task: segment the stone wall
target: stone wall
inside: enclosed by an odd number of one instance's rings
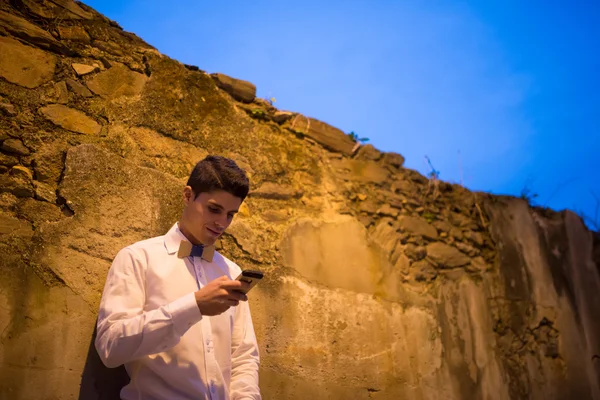
[[[66,0],[0,2],[0,399],[112,399],[127,378],[122,369],[103,369],[92,345],[97,308],[106,273],[117,250],[135,241],[164,233],[177,219],[182,206],[180,192],[194,163],[211,152],[234,158],[250,175],[253,190],[220,245],[221,251],[244,267],[265,270],[266,278],[252,293],[250,301],[262,355],[261,384],[265,399],[399,399],[600,399],[600,238],[587,230],[575,214],[530,208],[523,200],[469,192],[461,186],[430,180],[403,166],[404,157],[357,144],[343,132],[323,122],[296,113],[277,110],[267,101],[257,98],[255,85],[219,74],[209,74],[166,57],[87,6]]]

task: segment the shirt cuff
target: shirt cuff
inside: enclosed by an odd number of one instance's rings
[[[194,293],[190,293],[170,303],[168,307],[175,330],[181,337],[196,323],[202,319],[202,314],[201,314],[196,301]]]

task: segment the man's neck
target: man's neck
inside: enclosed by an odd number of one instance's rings
[[[178,223],[178,228],[183,235],[188,241],[194,245],[196,245],[205,246],[202,242],[198,240],[186,229],[185,224],[183,224],[180,220]]]

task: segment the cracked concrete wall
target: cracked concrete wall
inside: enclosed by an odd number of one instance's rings
[[[281,111],[256,96],[253,84],[217,74],[212,75],[169,59],[84,4],[68,1],[0,2],[0,399],[114,399],[127,377],[122,369],[104,369],[91,345],[100,294],[111,260],[119,249],[135,241],[165,233],[181,211],[180,192],[194,163],[211,152],[233,157],[251,175],[252,192],[219,245],[221,251],[244,267],[264,270],[267,278],[251,293],[250,302],[262,354],[261,385],[265,399],[335,398],[368,399],[600,399],[600,277],[600,236],[588,231],[575,214],[528,207],[525,201],[470,192],[460,186],[430,180],[403,166],[403,156],[358,145],[336,128],[292,112]]]

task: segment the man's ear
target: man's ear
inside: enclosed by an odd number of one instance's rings
[[[190,186],[186,186],[183,191],[183,196],[184,204],[187,205],[192,202],[194,201],[194,193],[191,187]]]

